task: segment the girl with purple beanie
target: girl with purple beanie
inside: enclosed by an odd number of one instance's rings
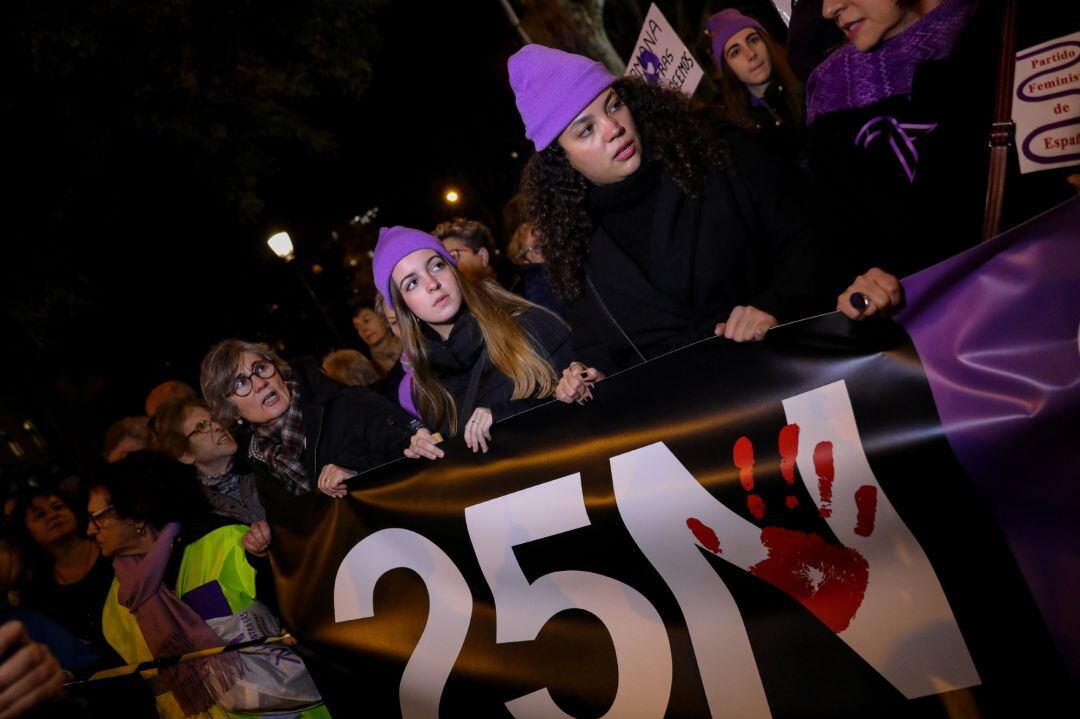
[[[461,434],[470,450],[488,452],[493,423],[536,405],[554,394],[559,381],[556,368],[570,364],[569,329],[556,315],[490,282],[475,282],[462,275],[440,241],[428,233],[403,227],[382,228],[372,261],[376,288],[395,315],[411,377],[411,401],[422,422],[447,437]],[[405,455],[434,459],[443,455],[425,429],[415,435]]]
[[[782,154],[794,164],[800,164],[805,140],[805,121],[803,88],[791,69],[783,46],[773,41],[761,23],[729,7],[713,15],[706,21],[705,32],[709,39],[717,70],[716,77],[721,90],[725,112],[732,122],[760,137],[763,144]]]
[[[509,59],[508,70],[518,109],[537,152],[526,165],[523,190],[552,286],[566,306],[573,333],[573,363],[565,368],[556,397],[565,402],[586,400],[592,384],[605,375],[714,334],[738,341],[756,340],[778,322],[813,313],[816,279],[809,211],[803,195],[776,161],[744,147],[739,155],[710,133],[708,117],[678,94],[629,78],[616,79],[598,62],[542,46],[529,44]]]

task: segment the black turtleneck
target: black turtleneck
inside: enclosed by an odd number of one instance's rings
[[[603,228],[646,275],[650,275],[651,238],[657,197],[656,191],[661,175],[659,162],[644,165],[627,178],[609,185],[591,187],[588,196],[589,211],[593,220]]]

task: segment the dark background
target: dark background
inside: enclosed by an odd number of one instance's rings
[[[5,229],[0,258],[0,450],[3,478],[9,485],[24,473],[58,475],[93,467],[105,427],[120,417],[141,414],[146,391],[159,382],[176,378],[197,386],[198,361],[213,343],[230,335],[267,341],[287,357],[318,356],[340,345],[294,274],[264,244],[270,233],[287,229],[297,249],[296,262],[347,345],[364,348],[349,323],[353,303],[372,299],[369,252],[381,225],[404,224],[427,229],[457,214],[478,218],[493,228],[500,243],[510,236],[502,216],[532,146],[526,142],[506,76],[506,59],[522,44],[497,0],[458,2],[362,0],[269,1],[153,0],[12,0],[0,29],[7,81],[2,96],[4,117]],[[607,2],[605,24],[620,54],[628,56],[648,2]],[[706,3],[665,3],[674,23],[696,25]],[[442,197],[451,186],[463,197],[453,208]],[[23,447],[20,459],[6,445],[12,439]],[[376,207],[372,222],[357,220]]]

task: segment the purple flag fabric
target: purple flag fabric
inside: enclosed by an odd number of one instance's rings
[[[1076,611],[1080,588],[1080,197],[1067,202],[994,239],[903,280],[907,305],[896,318],[910,334],[922,361],[947,438],[959,460],[996,515],[1073,676],[1080,676],[1080,615]]]

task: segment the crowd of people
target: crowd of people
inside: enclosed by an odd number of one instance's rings
[[[854,319],[887,314],[904,303],[898,278],[977,243],[982,217],[993,87],[982,68],[991,67],[997,17],[991,4],[972,0],[823,0],[820,14],[848,40],[814,68],[804,86],[762,22],[727,8],[705,23],[723,103],[717,109],[637,79],[617,78],[599,61],[531,44],[509,58],[508,77],[527,137],[536,147],[520,181],[524,218],[501,253],[485,225],[459,217],[427,231],[401,226],[381,229],[373,257],[375,305],[358,309],[353,323],[368,352],[342,348],[318,363],[284,360],[265,344],[229,338],[210,348],[201,362],[199,390],[173,380],[151,390],[143,416],[122,419],[106,436],[105,469],[84,487],[34,488],[4,504],[8,531],[0,546],[9,622],[0,629],[0,718],[56,694],[64,674],[161,658],[251,638],[241,628],[258,625],[261,637],[279,634],[269,559],[272,520],[296,496],[316,491],[340,499],[356,474],[399,457],[438,461],[444,441],[460,436],[473,452],[488,452],[501,420],[550,399],[583,405],[601,396],[604,377],[706,337],[754,343],[779,324],[835,309]],[[261,670],[258,654],[227,653],[143,672],[144,683],[109,692],[107,708],[69,698],[71,716],[217,716],[271,709],[315,717],[328,714],[302,664],[286,679]],[[957,76],[966,75],[964,96],[955,94]]]

